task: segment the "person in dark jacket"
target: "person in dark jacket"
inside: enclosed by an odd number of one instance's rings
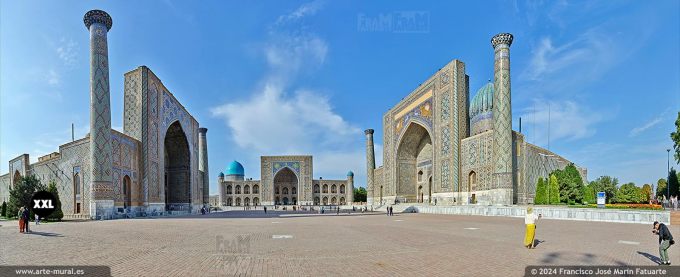
[[[655,221],[653,225],[654,226],[653,233],[659,235],[659,249],[661,262],[660,265],[671,265],[668,255],[667,250],[674,242],[673,237],[666,225],[662,223]]]
[[[30,218],[30,211],[29,209],[25,207],[24,212],[23,210],[22,218],[24,221],[24,226],[25,232],[30,232],[29,226]]]

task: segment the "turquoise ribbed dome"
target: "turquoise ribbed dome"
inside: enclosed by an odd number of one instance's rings
[[[232,161],[229,165],[226,171],[226,175],[235,175],[244,176],[244,168],[240,163],[236,161]]]
[[[219,177],[224,177],[224,173],[222,172],[220,172],[219,175]]]
[[[347,176],[352,176],[353,178],[354,174],[352,171],[351,171],[348,171]]]
[[[493,103],[493,98],[494,90],[493,83],[489,82],[477,91],[476,95],[475,95],[470,104],[469,113],[470,119],[480,114],[492,111]]]

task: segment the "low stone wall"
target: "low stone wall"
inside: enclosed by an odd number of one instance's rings
[[[632,210],[601,209],[591,208],[574,208],[560,207],[534,206],[534,213],[542,214],[545,219],[572,220],[610,222],[649,224],[658,221],[666,224],[670,224],[670,211]],[[527,206],[489,206],[473,205],[451,206],[401,205],[403,208],[403,212],[411,212],[435,214],[467,215],[490,216],[525,217]],[[395,208],[395,210],[402,210]]]

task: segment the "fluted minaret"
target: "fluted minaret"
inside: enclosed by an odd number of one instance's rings
[[[198,128],[199,134],[198,144],[199,148],[199,171],[202,175],[202,180],[203,204],[205,205],[209,204],[209,181],[208,162],[207,139],[207,134],[208,128]]]
[[[91,10],[84,15],[84,23],[90,33],[90,162],[90,216],[96,218],[98,214],[106,214],[106,208],[113,208],[110,192],[113,191],[112,182],[112,156],[110,99],[107,33],[112,28],[112,19],[106,12],[99,10]]]
[[[351,171],[349,171],[347,175],[348,186],[348,191],[346,191],[347,195],[347,203],[350,204],[354,202],[354,173]]]
[[[508,189],[512,190],[513,186],[512,169],[512,129],[510,67],[510,47],[513,41],[513,34],[505,33],[501,33],[494,36],[491,40],[495,55],[494,64],[494,84],[493,107],[493,128],[493,170],[495,182],[493,188],[500,189]],[[512,204],[512,192],[509,197],[506,195],[501,199],[496,199],[496,202]]]
[[[374,184],[373,182],[374,178],[375,162],[375,158],[373,138],[374,130],[372,129],[365,130],[366,140],[366,150],[367,172],[367,200],[374,198]]]
[[[218,177],[218,189],[219,197],[218,195],[219,202],[218,206],[224,206],[226,202],[225,201],[225,194],[223,182],[224,182],[224,175],[221,171]]]

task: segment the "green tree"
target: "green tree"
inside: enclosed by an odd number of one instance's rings
[[[359,187],[354,189],[354,201],[357,202],[366,202],[367,200],[367,193],[366,189],[362,187]]]
[[[548,204],[547,193],[547,187],[542,177],[539,177],[538,181],[537,181],[535,198],[534,200],[534,204],[541,205]]]
[[[8,208],[8,215],[14,218],[17,214],[19,209],[23,206],[30,208],[30,201],[34,193],[41,190],[45,190],[45,188],[38,178],[33,175],[30,176],[22,177],[20,181],[14,184],[13,188],[10,191],[10,196]]]
[[[670,172],[668,178],[668,183],[670,192],[670,196],[678,196],[679,189],[680,185],[678,181],[678,176],[675,169],[671,167]]]
[[[680,164],[680,112],[678,112],[678,117],[675,122],[676,130],[676,131],[671,133],[670,136],[674,144],[674,157],[678,164],[679,162]]]
[[[595,193],[600,192],[605,192],[606,198],[606,203],[611,203],[617,190],[618,180],[619,179],[608,176],[601,176],[597,178],[597,179],[590,183]]]
[[[552,174],[549,179],[549,187],[548,189],[549,193],[548,198],[549,196],[549,203],[552,204],[559,204],[560,202],[561,197],[560,192],[558,180],[556,175]]]
[[[641,188],[637,187],[634,183],[630,182],[632,183],[627,183],[621,186],[618,190],[615,196],[615,202],[620,203],[639,203],[644,202],[644,195]]]
[[[586,204],[591,204],[596,203],[596,194],[594,190],[592,184],[591,186],[590,184],[583,187],[583,203]]]
[[[642,191],[644,198],[644,202],[647,203],[648,203],[652,196],[652,188],[650,184],[646,184],[642,186]]]
[[[58,190],[56,186],[56,182],[54,180],[50,181],[48,186],[47,191],[53,194],[56,200],[55,207],[55,211],[51,214],[48,217],[49,220],[55,220],[60,221],[63,217],[63,213],[61,207],[61,203]]]
[[[553,172],[556,177],[559,185],[560,193],[560,199],[565,202],[582,202],[583,198],[583,188],[584,184],[580,174],[578,170],[573,163],[565,167],[564,170],[557,170]]]
[[[658,197],[662,196],[667,195],[667,180],[662,178],[657,181],[656,196]]]
[[[3,200],[2,206],[0,211],[1,213],[0,215],[4,217],[7,217],[7,203],[4,201]]]

